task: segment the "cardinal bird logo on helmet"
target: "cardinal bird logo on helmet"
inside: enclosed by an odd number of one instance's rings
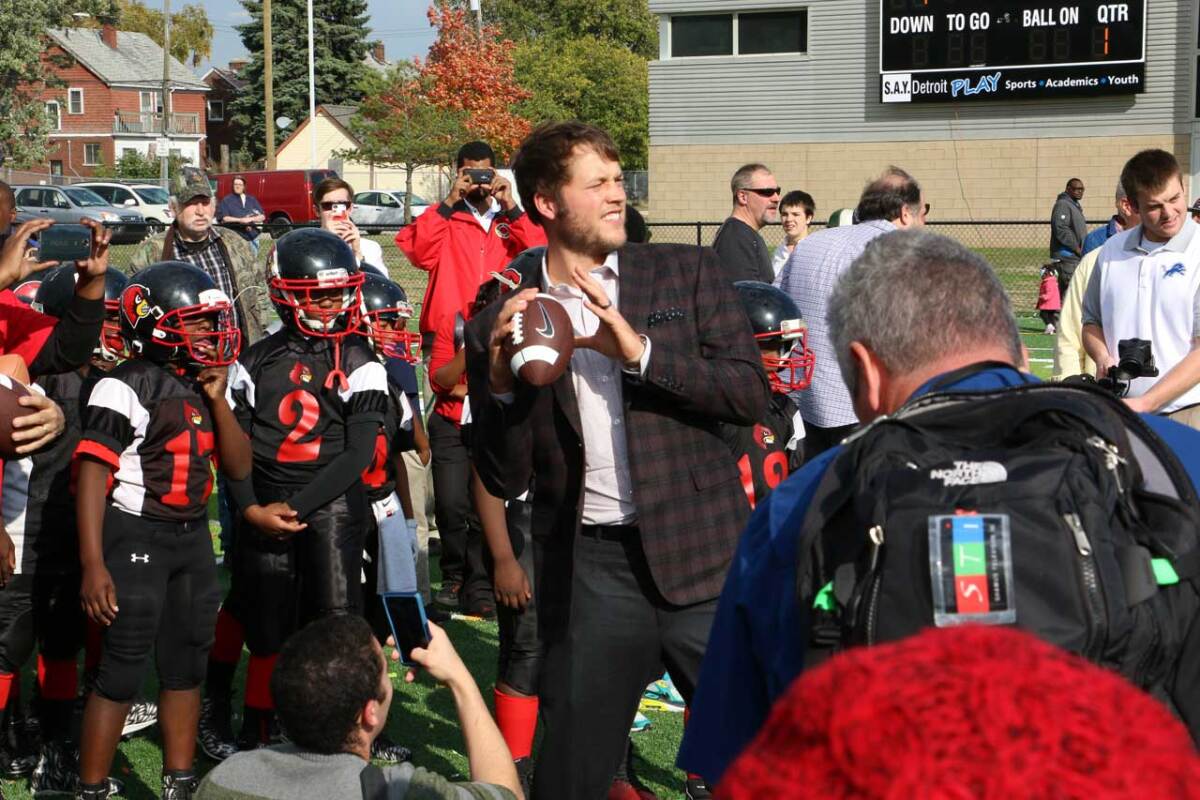
[[[151,305],[148,297],[149,293],[147,287],[137,284],[128,287],[122,296],[123,312],[127,320],[132,324],[151,315]]]

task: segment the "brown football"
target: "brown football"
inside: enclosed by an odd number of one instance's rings
[[[12,439],[13,428],[12,423],[13,419],[35,413],[35,409],[26,408],[17,402],[20,397],[30,394],[29,389],[19,381],[4,374],[0,373],[0,459],[6,460],[20,458],[16,451],[16,446]]]
[[[534,386],[546,386],[558,379],[568,367],[574,349],[574,329],[566,311],[559,301],[547,294],[538,294],[529,303],[526,310],[513,315],[514,331],[505,339],[502,351],[504,356],[509,362],[514,375],[519,379]]]

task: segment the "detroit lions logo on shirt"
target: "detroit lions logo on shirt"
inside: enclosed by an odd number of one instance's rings
[[[1186,264],[1179,262],[1167,269],[1164,274],[1164,277],[1170,277],[1174,275],[1185,276],[1186,274]]]

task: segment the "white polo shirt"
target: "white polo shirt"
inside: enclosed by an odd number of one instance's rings
[[[1196,234],[1200,226],[1188,216],[1181,231],[1167,243],[1144,241],[1141,226],[1111,237],[1103,247],[1085,293],[1083,323],[1099,325],[1103,330],[1108,351],[1117,358],[1119,341],[1132,338],[1149,339],[1160,377],[1172,369],[1191,351],[1193,339],[1200,336],[1200,237]],[[1161,409],[1162,414],[1200,403],[1200,385],[1191,389]],[[1129,397],[1144,395],[1159,378],[1139,378],[1130,383]]]

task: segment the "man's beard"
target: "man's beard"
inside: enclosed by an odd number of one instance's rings
[[[560,201],[561,212],[558,218],[561,223],[558,234],[564,245],[573,252],[585,254],[598,258],[605,256],[610,252],[619,248],[626,243],[627,238],[623,227],[606,236],[604,231],[597,227],[588,228]]]
[[[471,204],[478,204],[483,202],[490,196],[487,192],[479,188],[475,188],[467,193],[466,198]]]

